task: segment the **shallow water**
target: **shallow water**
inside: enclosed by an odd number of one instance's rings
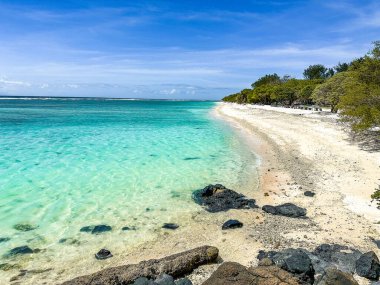
[[[113,252],[123,251],[134,244],[152,240],[164,222],[173,222],[182,225],[191,224],[187,214],[201,210],[191,199],[192,192],[211,183],[221,183],[231,188],[241,188],[252,180],[252,173],[256,159],[231,127],[213,116],[212,109],[216,103],[208,102],[90,100],[74,100],[52,99],[48,100],[0,100],[0,238],[11,238],[0,245],[0,263],[18,264],[24,269],[54,268],[57,263],[71,263],[81,258],[90,258],[103,246],[111,247]],[[25,256],[5,257],[10,248],[27,245],[33,249],[42,249],[41,253]],[[106,224],[112,227],[112,231],[97,236],[79,231],[83,226]],[[0,271],[0,281],[16,274],[18,270]],[[29,231],[19,231],[13,227],[18,224],[27,224],[36,228]],[[121,231],[123,226],[135,227],[137,230]]]

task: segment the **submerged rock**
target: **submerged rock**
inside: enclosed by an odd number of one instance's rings
[[[133,285],[156,285],[153,280],[149,280],[148,278],[144,277],[139,277],[141,278],[137,278],[132,284]]]
[[[165,224],[161,227],[164,229],[167,229],[174,230],[178,228],[179,226],[178,224],[172,223],[163,223]]]
[[[10,240],[10,238],[6,237],[0,237],[0,243],[6,242]]]
[[[11,256],[27,254],[32,254],[34,251],[28,246],[22,246],[11,249],[6,255],[7,256]]]
[[[125,265],[105,269],[90,275],[75,278],[62,284],[67,285],[80,285],[84,284],[91,285],[100,285],[130,284],[140,277],[144,277],[152,279],[155,278],[164,273],[170,275],[174,278],[179,278],[191,272],[198,267],[205,264],[215,262],[218,257],[219,252],[217,248],[210,246],[204,246],[173,255],[160,259],[154,259],[140,262],[139,264]]]
[[[234,229],[243,227],[243,223],[239,222],[241,221],[235,220],[229,220],[225,222],[222,227],[223,230],[230,229]]]
[[[19,231],[23,231],[24,232],[34,230],[38,228],[38,226],[34,226],[30,224],[24,223],[19,223],[21,224],[17,224],[13,226],[13,228]]]
[[[316,284],[319,285],[359,285],[357,281],[355,280],[351,274],[344,272],[341,271],[335,268],[328,268],[324,273],[321,278]]]
[[[356,272],[359,276],[364,277],[368,279],[374,280],[378,280],[379,279],[380,271],[380,267],[379,260],[375,253],[372,251],[365,253],[362,255],[360,257],[356,262]]]
[[[21,266],[17,264],[3,263],[4,264],[0,264],[0,270],[5,271],[13,270],[18,269],[22,268],[21,267]]]
[[[219,183],[214,185],[209,185],[203,189],[193,192],[193,198],[195,202],[205,207],[206,211],[213,212],[227,211],[230,209],[243,209],[258,208],[255,204],[255,199],[247,199],[245,196],[225,187]]]
[[[102,260],[113,257],[112,253],[108,250],[106,249],[102,249],[97,253],[95,254],[95,258],[99,260]]]
[[[132,226],[134,227],[130,227],[126,226],[122,228],[122,231],[136,230],[136,227]]]
[[[110,231],[112,230],[112,227],[107,225],[98,225],[94,226],[86,226],[81,228],[80,231],[81,232],[85,232],[93,234],[97,234]]]
[[[276,206],[266,205],[262,207],[263,211],[275,215],[279,215],[288,217],[297,218],[306,216],[306,209],[297,206],[291,203],[287,203],[280,205]]]

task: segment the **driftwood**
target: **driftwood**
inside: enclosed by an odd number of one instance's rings
[[[119,266],[105,269],[90,275],[78,277],[63,283],[62,285],[124,285],[132,283],[135,280],[140,277],[154,278],[163,273],[169,274],[175,278],[181,277],[193,271],[193,270],[201,265],[214,262],[217,259],[219,251],[216,247],[208,246],[204,246],[173,255],[159,259],[154,259],[146,261],[143,261],[137,264]]]

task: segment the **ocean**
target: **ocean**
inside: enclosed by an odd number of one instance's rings
[[[40,99],[29,100],[4,99],[0,101],[0,264],[15,265],[14,269],[0,271],[0,280],[13,276],[20,269],[60,268],[65,264],[72,264],[84,258],[94,259],[94,254],[102,247],[112,248],[113,253],[122,253],[135,245],[153,240],[164,223],[177,223],[182,227],[191,226],[190,215],[203,209],[192,201],[192,192],[214,183],[221,183],[230,188],[239,190],[243,187],[252,187],[257,159],[233,127],[215,116],[213,109],[217,103],[207,102],[83,99]],[[81,231],[84,226],[107,225],[111,227],[110,231],[97,235]],[[10,249],[26,245],[39,253],[9,256]]]

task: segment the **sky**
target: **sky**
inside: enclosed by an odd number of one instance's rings
[[[308,1],[220,0],[154,0],[85,1],[81,0],[53,1],[49,0],[21,1],[17,0],[7,1],[0,0],[0,95],[41,96],[85,96],[184,99],[219,99],[228,94],[250,87],[251,83],[265,74],[274,73],[302,78],[303,69],[312,64],[323,64],[331,68],[339,62],[346,62],[363,55],[370,50],[372,41],[380,40],[380,1],[362,0]]]

